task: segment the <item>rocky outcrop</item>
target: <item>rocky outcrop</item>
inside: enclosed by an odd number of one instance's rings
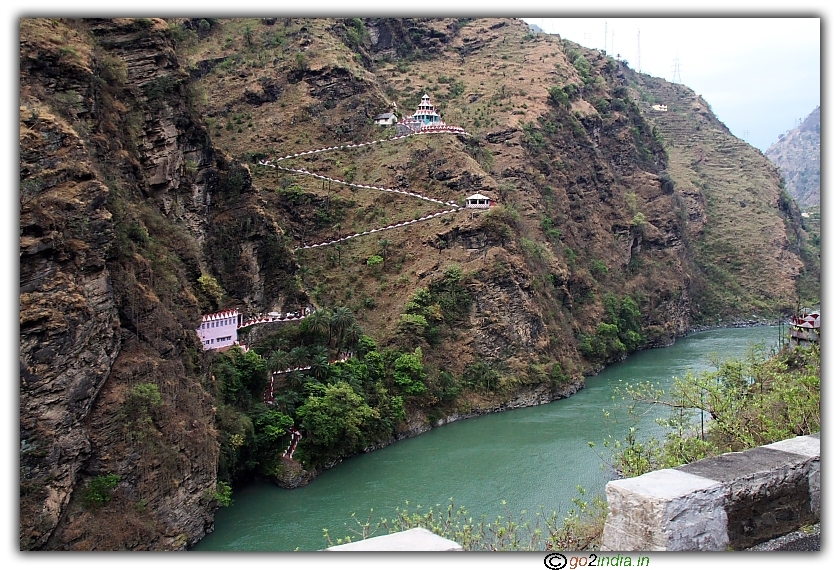
[[[113,235],[111,214],[105,207],[108,191],[93,169],[85,145],[67,123],[35,104],[20,109],[21,187],[20,270],[20,355],[21,519],[21,549],[42,547],[70,499],[79,472],[91,454],[91,441],[85,422],[120,350],[119,318],[105,257]]]
[[[821,153],[820,148],[821,134],[820,107],[818,106],[810,115],[795,128],[779,136],[779,140],[769,147],[765,153],[766,157],[779,167],[785,180],[785,188],[802,208],[819,205],[821,186]]]
[[[201,357],[194,329],[200,313],[193,285],[201,273],[198,242],[201,226],[191,189],[185,166],[190,156],[199,164],[213,154],[199,144],[203,132],[192,124],[179,69],[164,20],[25,20],[21,21],[21,87],[20,370],[21,486],[20,541],[22,549],[182,549],[199,539],[212,524],[218,450],[211,397],[200,383]],[[147,404],[148,423],[136,424],[127,402],[138,394],[152,394]],[[92,482],[111,481],[105,497],[92,501]],[[182,224],[189,210],[195,224]],[[212,181],[203,188],[212,195]]]

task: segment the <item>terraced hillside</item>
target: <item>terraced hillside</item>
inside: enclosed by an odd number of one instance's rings
[[[691,236],[693,258],[699,269],[698,276],[705,285],[694,301],[700,308],[698,312],[708,318],[727,318],[744,309],[766,313],[789,305],[797,299],[796,281],[804,267],[800,247],[805,238],[798,209],[782,192],[783,184],[777,169],[755,148],[734,136],[714,115],[706,102],[686,87],[646,76],[636,75],[644,114],[661,135],[668,152],[668,171],[682,200]],[[667,106],[667,111],[653,110],[656,104]]]

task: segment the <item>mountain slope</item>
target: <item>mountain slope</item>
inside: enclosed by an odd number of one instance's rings
[[[796,303],[796,282],[803,268],[799,248],[804,237],[798,208],[781,194],[782,182],[776,169],[759,151],[736,138],[715,117],[706,102],[685,87],[647,76],[636,76],[640,95],[649,101],[641,107],[665,140],[669,155],[668,167],[688,218],[694,260],[704,285],[694,300],[699,306],[698,313],[707,319],[727,318],[746,311],[768,314]],[[667,105],[667,111],[656,111],[652,105]]]
[[[819,205],[821,184],[820,173],[820,142],[821,138],[820,123],[820,107],[818,106],[800,125],[780,136],[779,140],[772,144],[765,153],[768,159],[778,166],[786,182],[786,189],[802,208]]]

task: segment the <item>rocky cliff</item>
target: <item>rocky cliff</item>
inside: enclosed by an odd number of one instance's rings
[[[820,120],[820,107],[818,106],[801,124],[780,136],[778,140],[764,152],[769,160],[779,167],[786,182],[786,189],[802,208],[819,205],[821,188],[821,164],[820,143],[821,139]]]
[[[21,19],[21,97],[20,120],[21,176],[20,417],[21,439],[21,548],[168,549],[181,547],[201,536],[212,520],[217,448],[212,404],[202,386],[202,360],[194,329],[202,308],[192,291],[201,266],[198,245],[203,222],[202,201],[213,192],[196,174],[185,176],[184,163],[191,157],[213,157],[205,132],[193,120],[165,21],[159,20],[67,21]],[[98,511],[88,508],[96,498],[96,483],[117,478],[112,499]],[[142,394],[157,396],[142,402]]]
[[[392,354],[421,348],[430,392],[459,396],[410,399],[408,419],[391,429],[393,438],[420,432],[439,422],[568,396],[582,385],[583,376],[639,348],[668,344],[694,324],[793,307],[803,239],[795,206],[781,200],[779,176],[764,158],[739,144],[691,90],[634,73],[622,63],[554,36],[535,34],[515,19],[193,19],[22,19],[20,26],[21,283],[20,302],[21,549],[181,549],[202,538],[225,489],[217,486],[217,464],[233,436],[220,426],[236,415],[220,408],[219,384],[194,332],[202,313],[233,306],[247,313],[296,310],[303,304],[350,307],[362,330]],[[462,210],[328,247],[294,248],[425,216],[439,208],[396,192],[376,192],[302,175],[300,168],[334,179],[415,192],[446,202],[480,191],[498,204],[487,213]],[[424,93],[430,94],[447,122],[465,127],[467,134],[423,136],[356,148],[346,146],[392,135],[371,119],[390,110],[410,115]],[[267,168],[259,161],[333,145],[341,149],[286,160],[298,173]],[[262,355],[277,338],[257,332],[252,339]],[[306,395],[291,390],[284,408],[291,415]],[[669,113],[656,115],[654,102],[668,103]],[[428,321],[413,313],[422,297]]]

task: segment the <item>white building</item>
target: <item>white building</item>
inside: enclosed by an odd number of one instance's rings
[[[374,120],[376,124],[386,126],[393,125],[397,120],[397,116],[393,113],[387,113],[376,116]]]
[[[492,206],[492,202],[490,198],[486,196],[479,194],[474,194],[466,198],[466,208],[471,209],[488,209]]]
[[[196,331],[202,342],[203,350],[210,350],[228,347],[236,343],[238,339],[237,334],[237,329],[240,319],[240,314],[237,309],[205,315],[202,317],[202,321],[200,327]]]

